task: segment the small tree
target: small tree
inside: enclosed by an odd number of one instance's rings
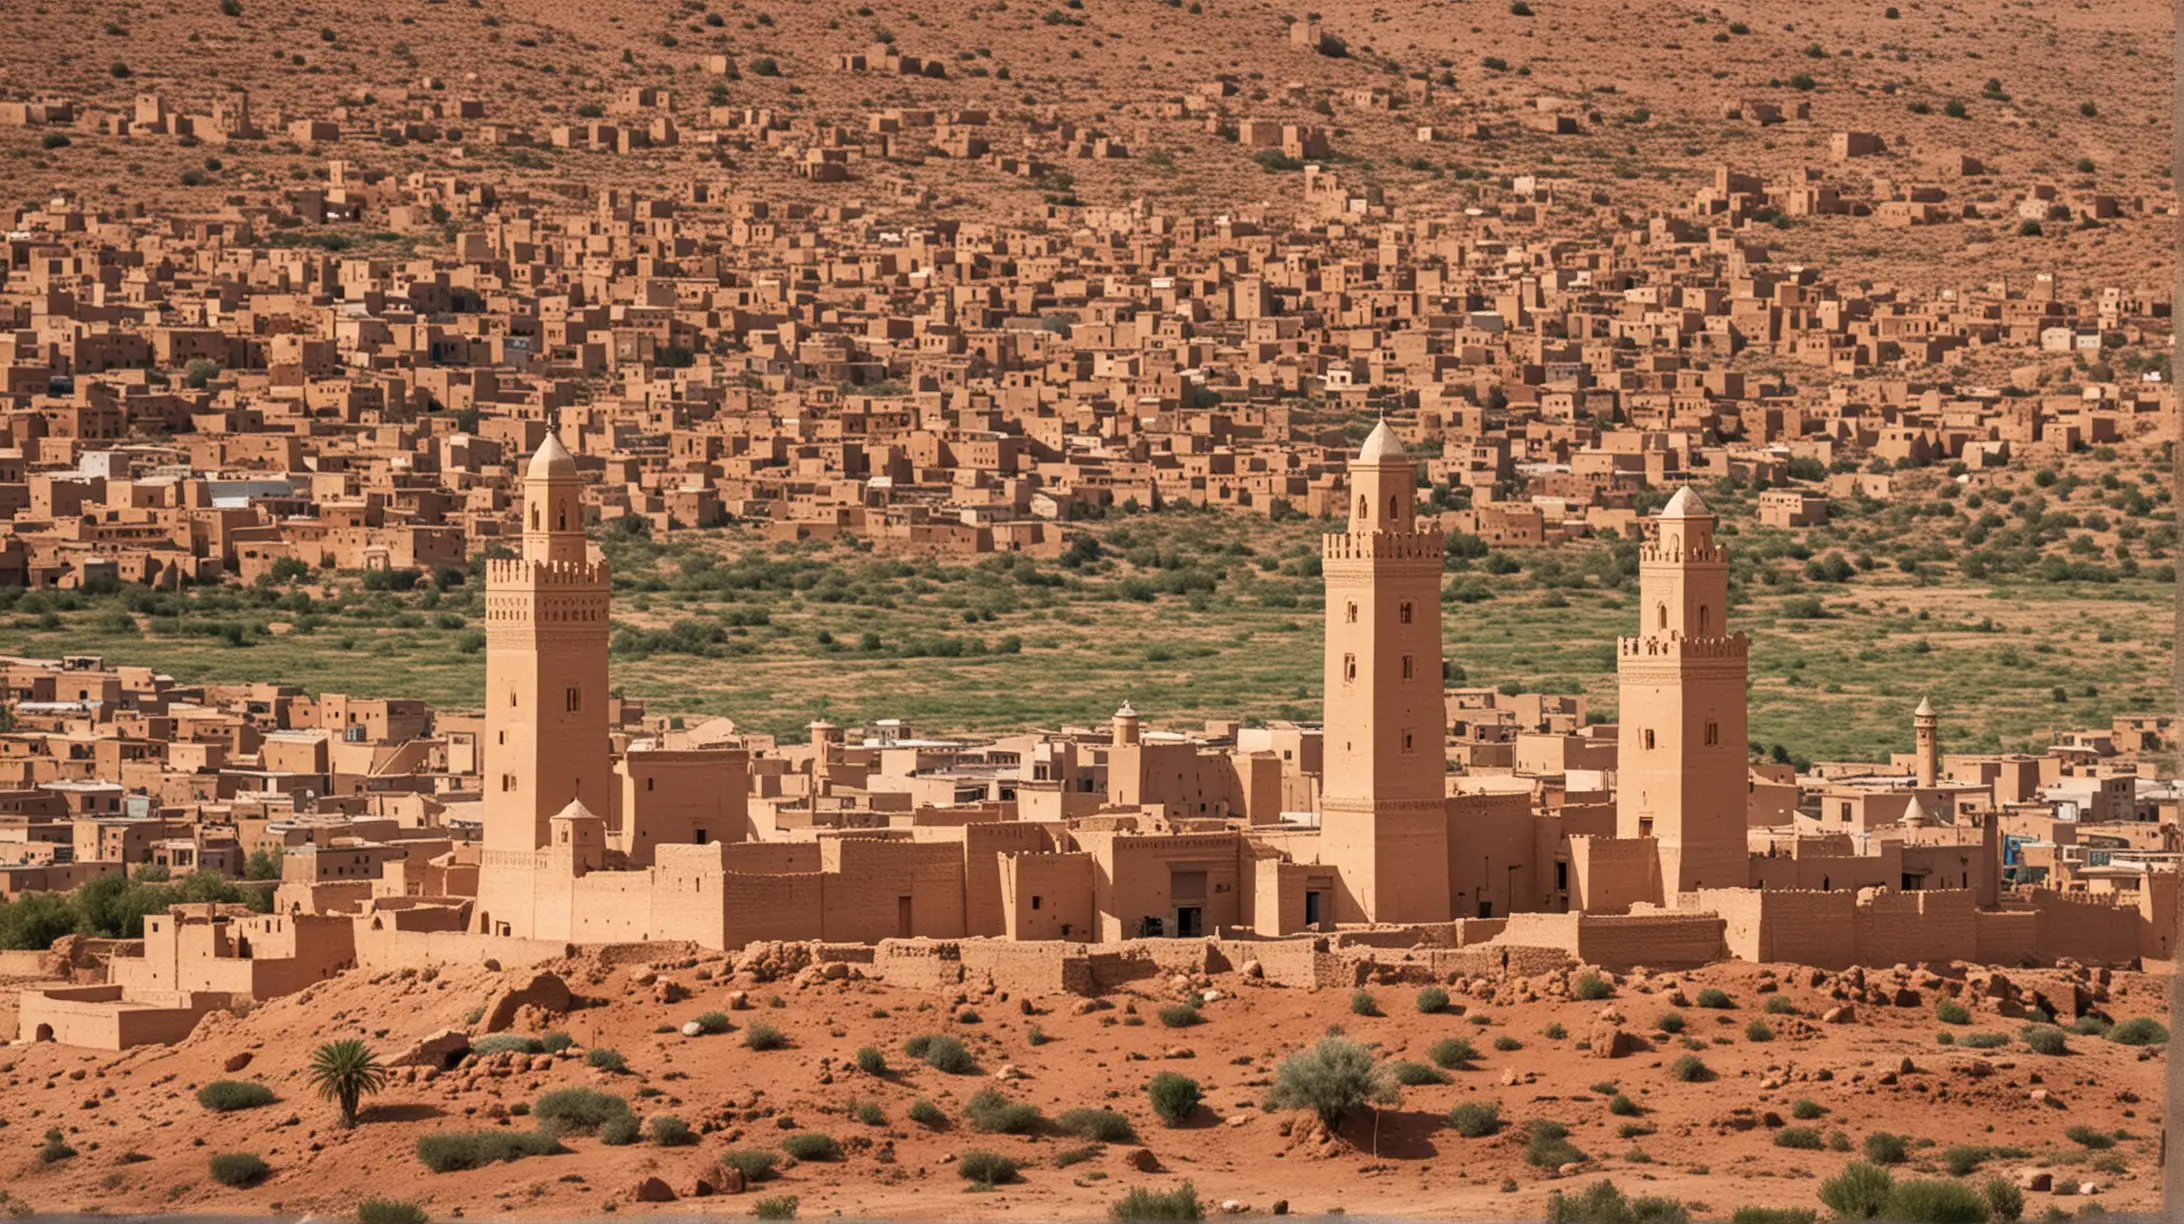
[[[1311,1048],[1289,1056],[1278,1066],[1275,1084],[1266,1101],[1271,1108],[1312,1109],[1329,1129],[1337,1126],[1348,1112],[1363,1104],[1394,1104],[1400,1096],[1392,1079],[1363,1044],[1340,1037],[1329,1036]]]
[[[382,1091],[390,1078],[389,1070],[379,1062],[375,1052],[361,1040],[351,1038],[323,1044],[314,1051],[309,1065],[309,1081],[322,1099],[338,1102],[342,1127],[354,1129],[362,1098]]]

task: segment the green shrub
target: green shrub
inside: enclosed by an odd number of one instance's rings
[[[1523,1048],[1520,1040],[1508,1034],[1503,1034],[1495,1037],[1492,1047],[1499,1052],[1513,1052]]]
[[[586,1062],[588,1066],[613,1073],[621,1073],[627,1070],[626,1061],[618,1051],[605,1047],[595,1047],[586,1053]]]
[[[1726,992],[1718,988],[1709,987],[1701,990],[1696,998],[1696,1005],[1703,1009],[1721,1010],[1734,1008],[1734,1002]]]
[[[575,1043],[573,1038],[565,1032],[557,1031],[549,1031],[540,1038],[543,1053],[558,1054],[573,1047]]]
[[[800,1200],[797,1195],[783,1195],[758,1199],[754,1205],[754,1217],[761,1220],[793,1220],[797,1218],[797,1210]],[[772,73],[761,73],[761,75],[775,75]]]
[[[1761,1020],[1755,1019],[1748,1023],[1745,1029],[1746,1040],[1757,1043],[1771,1042],[1774,1038],[1774,1031]]]
[[[1126,1116],[1111,1109],[1086,1107],[1064,1111],[1055,1121],[1056,1129],[1063,1133],[1092,1141],[1110,1143],[1128,1143],[1136,1141],[1134,1126]]]
[[[1798,1120],[1807,1121],[1818,1119],[1825,1113],[1824,1108],[1817,1103],[1808,1098],[1800,1098],[1792,1104],[1791,1110],[1792,1116]]]
[[[2135,1018],[2118,1024],[2108,1032],[2107,1039],[2113,1043],[2130,1046],[2166,1045],[2169,1035],[2167,1030],[2161,1023],[2149,1018]]]
[[[444,1132],[419,1138],[415,1150],[421,1162],[436,1173],[476,1169],[533,1156],[554,1154],[564,1150],[555,1136],[543,1131],[518,1131],[494,1129],[468,1132]]]
[[[1777,993],[1768,996],[1762,1008],[1765,1013],[1779,1015],[1792,1015],[1797,1014],[1798,1010],[1794,1002],[1787,996]]]
[[[1594,973],[1587,973],[1580,976],[1574,984],[1574,993],[1576,998],[1583,1001],[1597,1001],[1609,998],[1613,993],[1613,986],[1606,978]]]
[[[1546,1216],[1548,1224],[1688,1224],[1690,1217],[1687,1209],[1677,1200],[1657,1197],[1643,1197],[1635,1200],[1627,1199],[1611,1180],[1602,1179],[1572,1197],[1558,1190],[1550,1194]]]
[[[1180,1126],[1194,1113],[1202,1099],[1200,1086],[1194,1079],[1172,1072],[1161,1072],[1152,1077],[1146,1088],[1154,1112],[1169,1126]]]
[[[1943,1023],[1953,1025],[1968,1025],[1971,1021],[1971,1016],[1968,1010],[1958,1002],[1945,998],[1937,1002],[1935,1012],[1937,1019]]]
[[[1140,1221],[1199,1221],[1203,1213],[1192,1182],[1186,1181],[1167,1191],[1152,1191],[1141,1187],[1133,1189],[1110,1207],[1109,1218],[1117,1224],[1133,1224]]]
[[[1731,1218],[1731,1224],[1815,1224],[1817,1213],[1810,1208],[1776,1208],[1747,1206],[1736,1209]]]
[[[1065,1168],[1097,1158],[1105,1149],[1097,1144],[1088,1144],[1063,1149],[1053,1157],[1052,1162],[1055,1168]]]
[[[51,1165],[73,1158],[78,1154],[76,1149],[67,1143],[62,1131],[58,1128],[49,1128],[44,1135],[45,1141],[39,1152],[38,1158],[42,1164]]]
[[[1430,986],[1419,990],[1414,1003],[1418,1011],[1425,1014],[1438,1014],[1446,1011],[1449,1005],[1450,997],[1447,991],[1439,986]]]
[[[1910,1224],[1987,1224],[1990,1213],[1989,1203],[1978,1193],[1958,1182],[1935,1179],[1912,1179],[1896,1182],[1890,1192],[1882,1211],[1885,1218]]]
[[[1989,1148],[1970,1145],[1952,1145],[1943,1150],[1942,1165],[1952,1176],[1963,1177],[1975,1171],[1992,1154]]]
[[[2076,1124],[2065,1129],[2065,1137],[2089,1150],[2106,1150],[2115,1147],[2115,1140],[2110,1134],[2083,1124]]]
[[[1353,991],[1350,1002],[1351,1013],[1362,1016],[1379,1016],[1381,1013],[1376,1001],[1370,993],[1362,989]]]
[[[948,1074],[971,1074],[977,1070],[977,1063],[959,1039],[944,1034],[915,1039],[905,1047],[910,1056],[922,1059],[928,1066]]]
[[[358,1204],[355,1211],[358,1224],[428,1224],[429,1215],[422,1206],[408,1201],[374,1197],[365,1199]]]
[[[256,1185],[271,1173],[269,1167],[260,1157],[251,1153],[238,1152],[215,1155],[209,1159],[209,1170],[211,1177],[222,1185],[234,1188],[244,1188]]]
[[[1408,1087],[1450,1083],[1450,1079],[1446,1074],[1428,1064],[1411,1061],[1397,1061],[1389,1064],[1389,1072],[1397,1084]]]
[[[1005,1184],[1018,1180],[1019,1166],[1015,1160],[990,1152],[974,1150],[965,1153],[958,1161],[958,1172],[966,1180],[988,1186]]]
[[[696,1137],[692,1129],[686,1121],[673,1115],[656,1115],[648,1120],[647,1131],[652,1142],[656,1145],[664,1147],[688,1146],[696,1142]]]
[[[1265,1102],[1270,1109],[1312,1109],[1329,1129],[1335,1128],[1349,1111],[1363,1104],[1394,1104],[1399,1098],[1395,1084],[1367,1047],[1343,1037],[1328,1036],[1309,1049],[1290,1055],[1277,1067],[1275,1083]]]
[[[1844,1220],[1864,1220],[1876,1218],[1887,1204],[1889,1194],[1893,1186],[1893,1178],[1886,1170],[1864,1162],[1852,1162],[1837,1176],[1823,1181],[1819,1189],[1819,1196],[1823,1203]]]
[[[760,1149],[728,1149],[721,1154],[718,1163],[725,1168],[735,1169],[741,1175],[747,1185],[754,1185],[769,1179],[774,1173],[779,1160],[772,1152]]]
[[[1670,1071],[1672,1077],[1679,1082],[1694,1083],[1710,1082],[1715,1078],[1714,1073],[1705,1063],[1694,1054],[1687,1054],[1678,1058],[1671,1066]]]
[[[1028,1103],[1010,1102],[998,1089],[986,1088],[973,1096],[965,1105],[963,1112],[974,1128],[985,1133],[1026,1134],[1036,1128],[1041,1120],[1040,1111]]]
[[[1638,1116],[1642,1111],[1639,1105],[1626,1094],[1618,1092],[1609,1097],[1608,1109],[1611,1114],[1618,1116]]]
[[[770,1051],[784,1048],[789,1044],[786,1037],[776,1026],[763,1022],[753,1022],[744,1029],[744,1046],[754,1051]]]
[[[1988,1049],[1999,1048],[2008,1044],[2009,1040],[2007,1034],[1985,1031],[1977,1031],[1964,1034],[1958,1038],[1957,1044],[1974,1049]]]
[[[2020,1036],[2027,1046],[2037,1053],[2048,1056],[2060,1056],[2068,1053],[2067,1037],[2062,1030],[2052,1025],[2026,1025],[2021,1031]]]
[[[642,1134],[642,1129],[635,1115],[627,1114],[607,1120],[598,1128],[598,1137],[601,1143],[608,1146],[627,1146],[638,1142]]]
[[[1534,1119],[1526,1125],[1527,1142],[1524,1151],[1525,1160],[1533,1166],[1551,1170],[1567,1164],[1584,1162],[1588,1157],[1568,1141],[1568,1128],[1559,1123],[1543,1119]]]
[[[1449,1070],[1465,1068],[1477,1058],[1476,1051],[1466,1038],[1446,1037],[1436,1041],[1429,1049],[1429,1057],[1436,1066]]]
[[[2098,1016],[2088,1015],[2080,1017],[2070,1026],[2068,1031],[2084,1036],[2099,1038],[2105,1037],[2113,1027],[2109,1022]]]
[[[781,1141],[781,1147],[790,1156],[800,1161],[813,1162],[827,1162],[839,1160],[841,1156],[840,1145],[832,1136],[816,1132],[800,1132],[789,1135]]]
[[[524,1034],[500,1033],[477,1038],[470,1043],[470,1052],[482,1056],[489,1056],[504,1053],[533,1055],[547,1052],[544,1041],[540,1038]]]
[[[1774,1145],[1780,1147],[1801,1150],[1824,1150],[1825,1140],[1819,1131],[1812,1128],[1791,1126],[1778,1130],[1774,1136]]]
[[[1542,1035],[1551,1040],[1560,1041],[1567,1037],[1568,1033],[1566,1026],[1559,1022],[1550,1022],[1542,1029]]]
[[[603,1125],[616,1118],[630,1116],[627,1102],[620,1096],[584,1087],[571,1087],[550,1091],[540,1096],[531,1110],[541,1129],[556,1135],[595,1134]]]
[[[1909,1144],[1906,1139],[1890,1132],[1881,1131],[1867,1135],[1862,1142],[1862,1150],[1866,1160],[1876,1165],[1896,1165],[1907,1161],[1909,1153]]]
[[[1463,1138],[1481,1138],[1495,1134],[1500,1129],[1501,1123],[1499,1103],[1490,1101],[1473,1101],[1462,1103],[1453,1108],[1449,1115],[1449,1124]]]
[[[727,1033],[732,1027],[729,1016],[723,1011],[713,1010],[701,1014],[693,1019],[703,1034],[716,1035]]]
[[[274,1103],[277,1098],[271,1089],[261,1084],[245,1081],[215,1081],[200,1088],[196,1095],[197,1102],[206,1109],[216,1112],[230,1112],[260,1107]]]
[[[928,1128],[937,1129],[945,1127],[947,1123],[946,1115],[931,1102],[923,1099],[916,1099],[907,1111],[907,1116],[913,1121]]]
[[[1200,1023],[1202,1018],[1197,1008],[1187,1003],[1177,1003],[1161,1007],[1157,1013],[1159,1019],[1164,1026],[1170,1028],[1184,1028],[1194,1026]]]
[[[1982,1188],[1982,1192],[1989,1205],[1991,1216],[2002,1224],[2013,1224],[2022,1217],[2024,1206],[2024,1193],[2015,1183],[2003,1177],[1995,1176],[1987,1179]]]
[[[1675,1011],[1670,1011],[1663,1014],[1656,1022],[1656,1030],[1673,1035],[1682,1033],[1686,1026],[1686,1021],[1680,1013]]]
[[[886,1075],[888,1068],[884,1056],[875,1047],[865,1046],[856,1051],[855,1060],[859,1070],[868,1075],[879,1076]]]

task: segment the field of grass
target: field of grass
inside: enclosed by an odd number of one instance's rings
[[[679,535],[668,543],[614,533],[602,538],[616,569],[614,684],[655,712],[730,716],[744,728],[796,737],[813,717],[854,725],[893,716],[933,734],[1098,723],[1127,697],[1156,726],[1212,718],[1316,720],[1319,713],[1322,614],[1317,549],[1324,523],[1170,511],[1087,525],[1096,543],[1058,562],[1003,557],[969,564],[894,558],[842,544],[773,545],[737,529]],[[1747,489],[1709,489],[1734,558],[1732,626],[1751,635],[1751,738],[1798,759],[1879,759],[1910,747],[1909,710],[1930,695],[1949,751],[2039,748],[2058,729],[2105,726],[2115,714],[2165,710],[2170,662],[2173,527],[2165,495],[2126,505],[2089,546],[2084,505],[2129,494],[2088,480],[2062,494],[2043,488],[2044,509],[1979,530],[1981,507],[1924,498],[1892,506],[1845,503],[1834,527],[1791,535],[1756,527]],[[480,580],[454,573],[407,591],[359,589],[355,580],[170,594],[132,590],[95,594],[0,591],[8,649],[25,654],[100,653],[113,662],[151,664],[184,681],[280,681],[319,691],[422,698],[446,709],[477,708],[484,670]],[[1443,612],[1452,683],[1587,694],[1598,717],[1615,713],[1614,636],[1635,630],[1635,555],[1631,545],[1583,541],[1556,548],[1451,556]],[[2076,570],[2055,571],[2048,557],[2075,558]],[[2074,501],[2073,526],[2050,525]]]

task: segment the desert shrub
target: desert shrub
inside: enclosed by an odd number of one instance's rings
[[[655,1115],[647,1121],[647,1131],[652,1142],[656,1145],[664,1147],[688,1146],[696,1141],[694,1132],[686,1121],[673,1115]]]
[[[1679,1082],[1694,1083],[1710,1082],[1714,1077],[1713,1071],[1697,1055],[1688,1053],[1678,1058],[1671,1066],[1670,1071],[1673,1078]]]
[[[1364,1016],[1379,1016],[1381,1012],[1376,1001],[1368,991],[1359,988],[1353,992],[1350,1001],[1350,1009],[1353,1014]]]
[[[1824,1108],[1817,1103],[1808,1098],[1800,1098],[1792,1104],[1791,1111],[1793,1117],[1802,1121],[1814,1120],[1822,1116],[1825,1112]]]
[[[1684,1017],[1678,1012],[1670,1011],[1663,1014],[1656,1022],[1656,1030],[1670,1034],[1678,1034],[1684,1031],[1686,1024]]]
[[[598,1137],[601,1143],[608,1146],[628,1146],[636,1143],[642,1136],[642,1129],[636,1117],[630,1113],[607,1120],[598,1128]]]
[[[374,1197],[365,1199],[358,1204],[355,1210],[358,1224],[428,1224],[429,1215],[422,1206],[409,1201]]]
[[[694,1021],[703,1033],[713,1035],[728,1033],[732,1027],[728,1014],[718,1010],[711,1010],[694,1017]]]
[[[1778,1208],[1747,1206],[1736,1209],[1731,1218],[1731,1224],[1815,1224],[1818,1213],[1808,1208]]]
[[[1937,1002],[1935,1011],[1937,1019],[1943,1023],[1953,1025],[1965,1025],[1971,1023],[1971,1015],[1964,1006],[1953,1000],[1945,998]]]
[[[579,1134],[586,1135],[594,1134],[609,1121],[630,1115],[627,1102],[620,1096],[584,1087],[571,1087],[550,1091],[540,1096],[531,1109],[541,1129],[557,1135]]]
[[[1876,1165],[1899,1165],[1908,1159],[1909,1144],[1906,1139],[1890,1132],[1881,1131],[1867,1135],[1862,1142],[1862,1149],[1866,1160]]]
[[[541,1036],[540,1041],[542,1048],[541,1052],[557,1054],[573,1047],[575,1043],[573,1038],[568,1033],[559,1031],[549,1031]]]
[[[2117,1044],[2132,1046],[2166,1045],[2169,1035],[2167,1030],[2161,1023],[2149,1018],[2136,1018],[2119,1023],[2108,1032],[2107,1039]]]
[[[1052,1158],[1052,1165],[1057,1168],[1065,1168],[1097,1158],[1105,1150],[1099,1144],[1087,1144],[1063,1149]]]
[[[1194,1079],[1171,1072],[1162,1072],[1152,1077],[1146,1088],[1154,1112],[1169,1126],[1180,1126],[1194,1113],[1202,1098],[1200,1086]]]
[[[780,1144],[786,1153],[799,1161],[816,1162],[826,1162],[841,1159],[841,1147],[832,1136],[816,1132],[801,1132],[788,1135]]]
[[[786,1036],[776,1027],[764,1022],[753,1022],[744,1029],[744,1046],[754,1051],[771,1051],[786,1047],[788,1043]]]
[[[239,1188],[252,1186],[263,1180],[270,1172],[269,1166],[258,1156],[251,1153],[238,1152],[215,1155],[209,1160],[209,1173],[214,1180],[225,1186]]]
[[[1467,1138],[1479,1138],[1493,1135],[1500,1129],[1501,1123],[1499,1103],[1490,1101],[1474,1101],[1462,1103],[1453,1108],[1449,1115],[1449,1124],[1461,1136]]]
[[[1535,1119],[1526,1124],[1527,1141],[1524,1151],[1525,1160],[1533,1166],[1545,1169],[1555,1169],[1567,1164],[1584,1162],[1589,1157],[1568,1141],[1568,1128],[1559,1123],[1543,1119]]]
[[[1163,1006],[1158,1010],[1157,1015],[1162,1024],[1169,1028],[1182,1028],[1194,1026],[1200,1023],[1202,1018],[1197,1008],[1189,1003],[1178,1003]]]
[[[1768,1042],[1774,1040],[1774,1031],[1761,1020],[1754,1019],[1745,1026],[1745,1035],[1747,1040],[1758,1043]]]
[[[2084,1124],[2076,1124],[2065,1129],[2065,1137],[2089,1150],[2106,1150],[2114,1147],[2115,1141],[2111,1135]]]
[[[1964,1034],[1957,1039],[1957,1044],[1974,1049],[1988,1049],[1999,1048],[2008,1044],[2009,1039],[2006,1034],[1987,1031],[1977,1031]]]
[[[1016,1161],[992,1152],[974,1150],[965,1153],[958,1161],[958,1172],[966,1180],[988,1186],[1007,1184],[1018,1179],[1019,1166]]]
[[[945,1114],[931,1102],[923,1099],[914,1100],[906,1114],[912,1121],[935,1130],[944,1127],[947,1121]]]
[[[1444,988],[1437,986],[1430,986],[1420,990],[1414,1002],[1418,1011],[1425,1014],[1437,1014],[1447,1011],[1451,997]]]
[[[1774,1136],[1774,1144],[1779,1147],[1801,1150],[1823,1150],[1825,1146],[1824,1138],[1818,1130],[1812,1128],[1791,1126],[1777,1131]]]
[[[62,1131],[58,1128],[49,1128],[44,1135],[45,1141],[38,1154],[38,1159],[42,1164],[51,1165],[73,1158],[78,1154],[76,1149],[67,1143]]]
[[[1943,1150],[1941,1161],[1944,1167],[1952,1176],[1963,1177],[1975,1171],[1991,1154],[1990,1150],[1984,1147],[1969,1145],[1952,1145]]]
[[[1821,1183],[1819,1194],[1820,1200],[1844,1220],[1864,1220],[1876,1218],[1886,1206],[1894,1180],[1886,1170],[1864,1162],[1853,1162],[1840,1174]]]
[[[275,1094],[266,1085],[245,1081],[215,1081],[200,1088],[196,1095],[197,1102],[206,1109],[216,1112],[230,1112],[260,1107],[273,1103],[276,1099]]]
[[[1153,1191],[1142,1187],[1134,1188],[1110,1207],[1109,1217],[1118,1224],[1132,1224],[1139,1221],[1197,1221],[1202,1219],[1202,1211],[1193,1183],[1186,1181],[1168,1191]]]
[[[619,1074],[627,1070],[626,1060],[617,1050],[605,1047],[596,1047],[586,1052],[586,1064],[593,1068]]]
[[[1475,1060],[1478,1055],[1468,1039],[1453,1037],[1438,1039],[1429,1049],[1429,1056],[1434,1064],[1441,1068],[1451,1070],[1463,1068]]]
[[[447,1132],[421,1137],[416,1144],[416,1152],[421,1162],[437,1173],[483,1168],[496,1163],[510,1162],[527,1157],[553,1154],[563,1150],[556,1137],[543,1131],[526,1132],[496,1129],[466,1132]]]
[[[501,1033],[480,1037],[470,1043],[470,1051],[483,1057],[503,1053],[513,1053],[529,1055],[547,1052],[545,1042],[540,1038],[525,1034]]]
[[[965,1105],[963,1113],[975,1129],[987,1133],[1025,1134],[1036,1128],[1041,1120],[1040,1111],[1029,1103],[1011,1102],[998,1089],[987,1088],[974,1095]]]
[[[1523,1048],[1520,1040],[1508,1034],[1503,1034],[1495,1037],[1492,1047],[1499,1052],[1513,1052]]]
[[[1959,1182],[1936,1179],[1910,1179],[1894,1183],[1881,1213],[1886,1219],[1911,1224],[1987,1224],[1990,1213],[1989,1204],[1981,1195]]]
[[[2014,1182],[2003,1177],[1995,1176],[1987,1179],[1982,1188],[1982,1192],[1988,1203],[1991,1216],[2002,1224],[2013,1224],[2022,1217],[2024,1206],[2024,1193]]]
[[[1111,1143],[1135,1142],[1136,1136],[1133,1125],[1126,1116],[1111,1109],[1086,1107],[1064,1111],[1055,1121],[1056,1129],[1066,1134],[1093,1141]]]
[[[1627,1198],[1610,1180],[1602,1179],[1572,1197],[1555,1190],[1550,1196],[1546,1216],[1548,1224],[1688,1224],[1690,1217],[1687,1209],[1678,1200],[1656,1197]]]
[[[761,1220],[792,1220],[796,1218],[800,1198],[794,1195],[782,1195],[758,1199],[754,1205],[754,1217]],[[767,72],[760,75],[772,75]]]
[[[1779,1015],[1795,1015],[1798,1010],[1794,1002],[1787,996],[1778,993],[1768,996],[1762,1008],[1765,1013]]]
[[[1610,1096],[1608,1103],[1608,1109],[1611,1114],[1618,1116],[1637,1116],[1643,1111],[1634,1100],[1625,1094],[1618,1092]]]
[[[2088,1015],[2079,1017],[2070,1027],[2068,1031],[2084,1036],[2099,1038],[2106,1036],[2113,1026],[2100,1016]]]
[[[1718,988],[1709,987],[1701,990],[1696,999],[1696,1005],[1701,1008],[1719,1010],[1732,1009],[1735,1005],[1730,996],[1724,991]]]
[[[886,1118],[883,1110],[877,1102],[870,1100],[861,1100],[852,1105],[852,1115],[861,1123],[871,1126],[880,1126],[885,1124]]]
[[[1366,1046],[1342,1037],[1329,1036],[1309,1049],[1287,1056],[1277,1068],[1275,1084],[1265,1101],[1269,1108],[1310,1109],[1332,1130],[1350,1110],[1365,1104],[1392,1104],[1399,1098],[1394,1083]]]
[[[759,1149],[728,1149],[720,1155],[718,1163],[725,1168],[734,1169],[741,1175],[747,1185],[755,1185],[772,1177],[779,1160],[772,1152]]]
[[[1558,1041],[1567,1037],[1568,1033],[1567,1027],[1558,1021],[1547,1024],[1542,1030],[1542,1034],[1549,1039]]]
[[[919,1047],[915,1049],[905,1048],[912,1057],[920,1058],[929,1066],[948,1074],[969,1074],[977,1071],[977,1063],[959,1039],[944,1034],[911,1041]]]
[[[1398,1061],[1389,1064],[1389,1072],[1397,1084],[1407,1087],[1450,1083],[1449,1077],[1439,1070],[1427,1064],[1413,1061]]]
[[[2027,1046],[2037,1053],[2048,1056],[2060,1056],[2068,1053],[2067,1037],[2062,1030],[2052,1025],[2026,1025],[2021,1031],[2020,1036]]]
[[[1607,979],[1596,973],[1585,973],[1576,980],[1573,990],[1576,998],[1583,1001],[1597,1001],[1609,998],[1613,993],[1613,986]]]
[[[865,1046],[856,1050],[855,1059],[858,1069],[868,1075],[881,1076],[887,1073],[888,1067],[884,1057],[875,1047]]]

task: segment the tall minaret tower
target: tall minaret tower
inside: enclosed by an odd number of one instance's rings
[[[1619,738],[1617,800],[1617,837],[1658,839],[1664,897],[1702,887],[1748,887],[1750,874],[1746,843],[1748,638],[1727,631],[1728,562],[1714,535],[1716,521],[1693,490],[1684,487],[1665,506],[1640,554],[1640,634],[1619,639]]]
[[[529,886],[494,880],[500,869],[531,870],[549,839],[549,820],[575,800],[594,813],[610,812],[615,782],[609,766],[608,701],[609,576],[606,562],[590,558],[581,514],[580,483],[573,458],[551,433],[528,462],[523,484],[521,557],[487,562],[487,651],[484,838],[479,910],[489,933],[505,922],[513,935],[530,933]]]
[[[1443,922],[1451,916],[1443,748],[1445,720],[1439,595],[1444,535],[1418,527],[1415,468],[1384,421],[1374,429],[1348,471],[1353,512],[1348,531],[1323,536],[1323,572],[1326,591],[1324,737],[1321,861],[1339,869],[1336,922]]]
[[[1915,778],[1919,788],[1933,788],[1938,784],[1939,769],[1938,716],[1927,699],[1923,698],[1913,715],[1916,759]]]

